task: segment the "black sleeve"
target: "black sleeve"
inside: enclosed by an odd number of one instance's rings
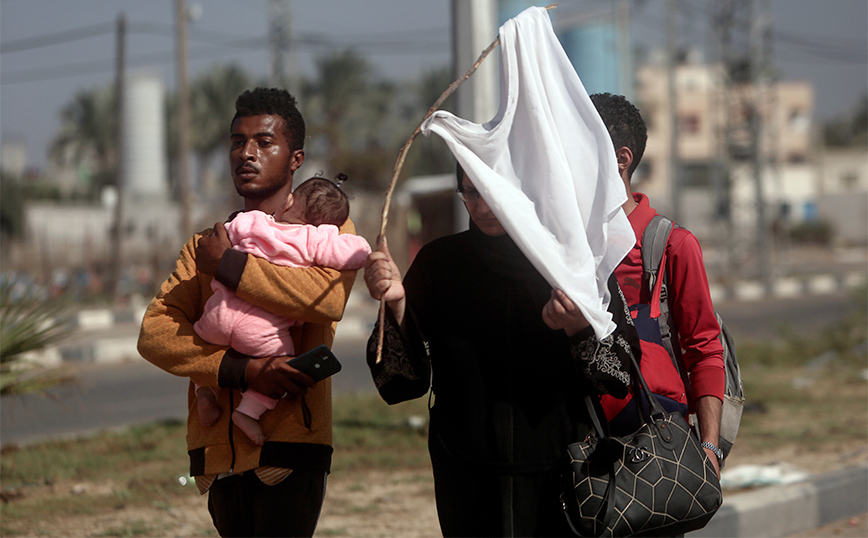
[[[229,348],[224,355],[218,371],[218,385],[222,388],[228,388],[240,390],[242,392],[247,390],[246,372],[246,367],[251,357],[243,354],[232,348]]]
[[[381,397],[390,405],[421,397],[429,391],[431,375],[430,358],[428,354],[428,345],[418,328],[408,302],[404,332],[400,327],[389,308],[385,308],[383,345],[381,361],[377,364],[376,356],[379,334],[379,320],[367,344],[367,362],[375,385]]]
[[[612,314],[616,328],[614,332],[602,340],[597,339],[591,326],[570,337],[570,349],[578,368],[600,394],[609,394],[620,399],[627,395],[631,380],[632,361],[631,355],[637,358],[637,364],[641,357],[641,350],[638,336],[625,299],[613,274],[607,282],[611,298],[608,311]]]
[[[246,253],[230,248],[226,250],[218,263],[217,269],[214,278],[232,291],[236,292],[244,271],[248,257]],[[236,211],[231,214],[226,222],[232,221],[242,211]]]
[[[234,292],[236,292],[245,268],[248,257],[246,253],[230,248],[225,251],[218,264],[215,276],[216,280]]]

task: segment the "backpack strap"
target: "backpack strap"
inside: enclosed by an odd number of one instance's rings
[[[677,339],[677,332],[674,326],[668,302],[668,288],[665,267],[661,264],[672,229],[676,226],[672,220],[662,215],[655,215],[643,231],[642,240],[642,247],[643,277],[648,287],[651,304],[658,304],[660,312],[658,322],[663,344],[682,380],[686,391],[690,389],[689,379],[682,360],[680,344]],[[654,292],[659,289],[659,293]]]
[[[670,234],[674,224],[671,220],[661,215],[655,215],[645,229],[642,238],[642,255],[643,271],[645,279],[648,283],[648,288],[652,294],[661,268],[661,263]]]

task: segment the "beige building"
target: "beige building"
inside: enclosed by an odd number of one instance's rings
[[[660,65],[645,65],[637,73],[637,103],[648,125],[648,145],[641,164],[634,177],[634,189],[648,194],[659,211],[678,216],[680,223],[692,229],[701,239],[717,237],[716,227],[728,210],[737,226],[748,233],[756,227],[756,176],[753,127],[750,118],[758,89],[748,84],[734,84],[728,92],[721,64],[689,63],[678,65],[674,75],[678,110],[676,115],[678,155],[681,165],[679,200],[680,212],[674,211],[670,158],[673,141],[667,69]],[[810,164],[815,158],[812,137],[813,89],[810,84],[801,82],[780,82],[759,90],[761,184],[769,222],[781,214],[797,219],[805,218],[804,205],[816,197],[817,189]],[[732,184],[727,189],[727,176]]]

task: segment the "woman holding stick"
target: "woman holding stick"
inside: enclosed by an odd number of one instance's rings
[[[367,258],[364,279],[372,297],[387,304],[383,325],[382,359],[377,359],[378,326],[368,344],[368,363],[380,394],[389,404],[424,396],[431,385],[433,396],[430,411],[429,448],[433,468],[438,515],[443,536],[570,536],[559,499],[561,469],[567,444],[587,434],[589,419],[582,401],[589,387],[623,398],[629,383],[629,353],[638,353],[638,341],[614,279],[610,279],[611,312],[619,329],[600,342],[578,308],[561,290],[553,290],[512,241],[470,179],[459,167],[458,192],[470,216],[470,230],[433,241],[421,249],[403,281],[385,243]]]

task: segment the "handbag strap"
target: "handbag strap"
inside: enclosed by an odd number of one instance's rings
[[[668,448],[675,448],[667,446],[673,439],[666,420],[667,414],[661,405],[653,395],[642,374],[635,356],[630,355],[634,379],[646,396],[650,407],[650,414],[642,414],[644,422],[657,431],[661,440],[661,444]],[[610,522],[614,516],[616,504],[615,495],[616,490],[615,463],[613,459],[607,471],[609,478],[604,498],[605,502],[601,504],[599,511],[595,516],[596,521]],[[591,421],[599,440],[609,436],[608,431],[608,423],[603,415],[602,419],[606,422],[605,430],[602,424],[600,415],[591,398],[590,394],[586,392],[584,400]],[[600,512],[605,508],[606,513],[601,519]]]
[[[654,396],[642,374],[635,356],[630,354],[632,369],[631,375],[645,395],[650,407],[650,413],[642,415],[644,422],[649,423],[649,417],[651,426],[656,426],[659,431],[661,428],[666,429],[665,423],[666,411]],[[606,421],[605,416],[601,417],[597,409],[593,404],[590,394],[586,393],[584,399],[592,424],[597,433],[597,437],[601,439],[608,436],[608,427],[604,428],[600,420]],[[668,432],[660,432],[664,439],[671,438]]]

